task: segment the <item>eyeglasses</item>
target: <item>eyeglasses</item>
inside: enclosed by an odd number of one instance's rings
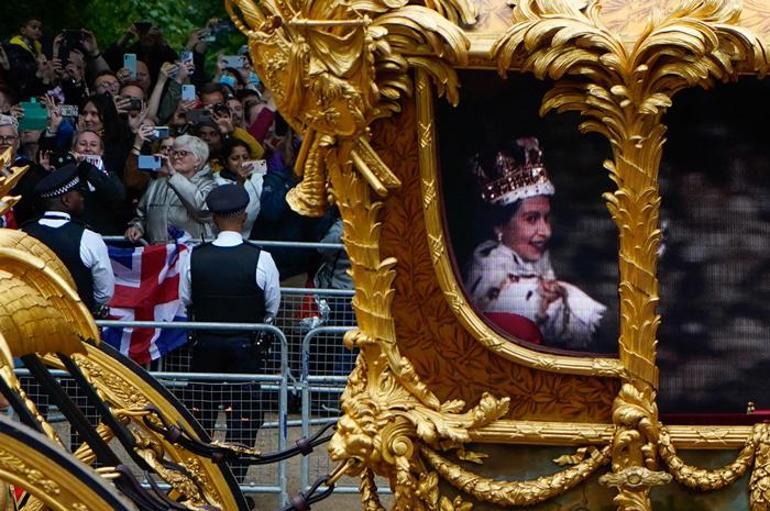
[[[181,150],[172,150],[171,152],[172,156],[178,156],[182,158],[183,158],[191,154],[189,151]]]
[[[11,144],[17,140],[19,136],[12,135],[10,136],[0,136],[0,144]]]

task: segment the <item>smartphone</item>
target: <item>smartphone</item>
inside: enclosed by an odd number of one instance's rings
[[[95,155],[84,155],[84,161],[88,162],[99,170],[104,172],[105,167],[101,156]]]
[[[183,63],[190,62],[188,63],[193,63],[193,52],[188,50],[185,50],[180,52],[180,62]]]
[[[210,30],[206,30],[201,33],[201,41],[207,43],[211,43],[216,41],[216,35]]]
[[[162,167],[162,160],[160,155],[139,155],[138,158],[137,168],[140,170],[156,172]]]
[[[241,55],[228,55],[222,57],[221,61],[224,67],[229,67],[237,69],[240,69],[244,67],[245,57]]]
[[[142,21],[137,21],[133,24],[136,29],[136,30],[140,35],[146,33],[152,27],[153,23],[150,21],[144,20],[140,20]]]
[[[126,53],[128,54],[124,54],[123,61],[123,67],[129,71],[130,77],[133,80],[135,80],[137,76],[137,58],[136,54],[130,53]]]
[[[66,105],[61,105],[60,110],[61,116],[71,118],[75,118],[79,115],[79,110],[77,105],[68,105],[64,104]]]
[[[254,173],[263,175],[267,173],[267,160],[263,159],[255,160],[247,161],[243,163],[244,167],[250,166]]]
[[[198,124],[204,122],[210,122],[212,119],[210,110],[201,109],[196,110],[191,110],[186,113],[186,118],[190,124]]]
[[[181,88],[181,100],[185,102],[194,101],[196,100],[196,89],[195,85],[191,84],[184,84]]]
[[[80,42],[83,38],[83,31],[80,29],[63,29],[62,33],[68,46],[73,46]]]
[[[229,86],[230,88],[234,90],[236,89],[237,81],[234,77],[228,74],[222,74],[219,79],[219,83],[225,85]]]
[[[167,126],[156,126],[154,131],[152,134],[152,139],[159,139],[157,140],[168,138],[169,136],[169,127]]]
[[[129,102],[127,108],[130,111],[141,111],[142,109],[142,100],[138,98],[128,97]]]

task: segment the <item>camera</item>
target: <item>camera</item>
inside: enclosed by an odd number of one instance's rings
[[[142,108],[142,100],[138,98],[122,96],[121,99],[127,99],[128,101],[127,110],[132,111],[140,111]]]
[[[147,33],[153,25],[152,21],[143,20],[137,21],[133,24],[135,28],[137,33],[141,36],[143,34]]]
[[[76,159],[71,153],[67,152],[68,153],[52,153],[49,160],[51,165],[57,169],[71,163],[76,163]]]
[[[211,122],[212,120],[211,114],[208,110],[202,109],[196,110],[191,110],[186,113],[186,117],[189,124],[199,124],[203,122]]]

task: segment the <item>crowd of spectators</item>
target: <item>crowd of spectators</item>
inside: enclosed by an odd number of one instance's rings
[[[101,235],[124,235],[128,242],[164,243],[186,232],[195,240],[215,236],[213,221],[204,201],[211,190],[227,182],[242,185],[250,196],[243,236],[252,239],[287,241],[321,241],[335,224],[338,214],[332,210],[326,218],[312,219],[299,216],[286,204],[286,192],[297,184],[292,167],[301,139],[278,114],[274,102],[253,69],[245,46],[235,55],[216,55],[216,68],[208,72],[205,65],[211,34],[227,25],[217,19],[192,32],[184,48],[173,48],[166,42],[161,28],[148,21],[132,22],[118,41],[101,41],[87,28],[65,30],[57,34],[47,34],[41,20],[32,17],[19,24],[17,33],[5,37],[0,44],[0,153],[11,147],[14,166],[26,165],[30,167],[13,192],[23,197],[10,214],[0,220],[0,226],[17,227],[43,213],[33,193],[36,184],[51,171],[69,163],[76,163],[88,184],[82,221]],[[283,281],[298,287],[313,283],[324,255],[291,248],[271,249]]]

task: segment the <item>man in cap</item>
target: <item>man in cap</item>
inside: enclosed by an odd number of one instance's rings
[[[22,224],[22,230],[43,242],[60,258],[71,274],[77,286],[77,290],[81,299],[91,311],[98,312],[112,298],[115,282],[107,248],[100,235],[89,229],[82,223],[72,218],[81,215],[84,207],[84,199],[82,189],[85,185],[79,174],[78,169],[74,164],[69,164],[52,172],[39,181],[35,187],[35,192],[42,202],[45,212],[39,219]]]
[[[188,260],[182,260],[180,271],[180,295],[195,321],[237,323],[270,323],[277,314],[280,301],[279,275],[272,256],[255,245],[243,239],[241,233],[247,215],[248,193],[240,185],[228,184],[217,187],[209,193],[206,202],[219,233],[214,241],[194,248]],[[253,446],[263,418],[258,382],[224,386],[212,381],[190,385],[190,408],[206,430],[212,433],[220,403],[227,411],[227,441]],[[192,351],[191,372],[253,374],[261,372],[266,351],[257,332],[239,331],[199,331]],[[245,477],[248,466],[233,462],[233,473],[241,483]]]

